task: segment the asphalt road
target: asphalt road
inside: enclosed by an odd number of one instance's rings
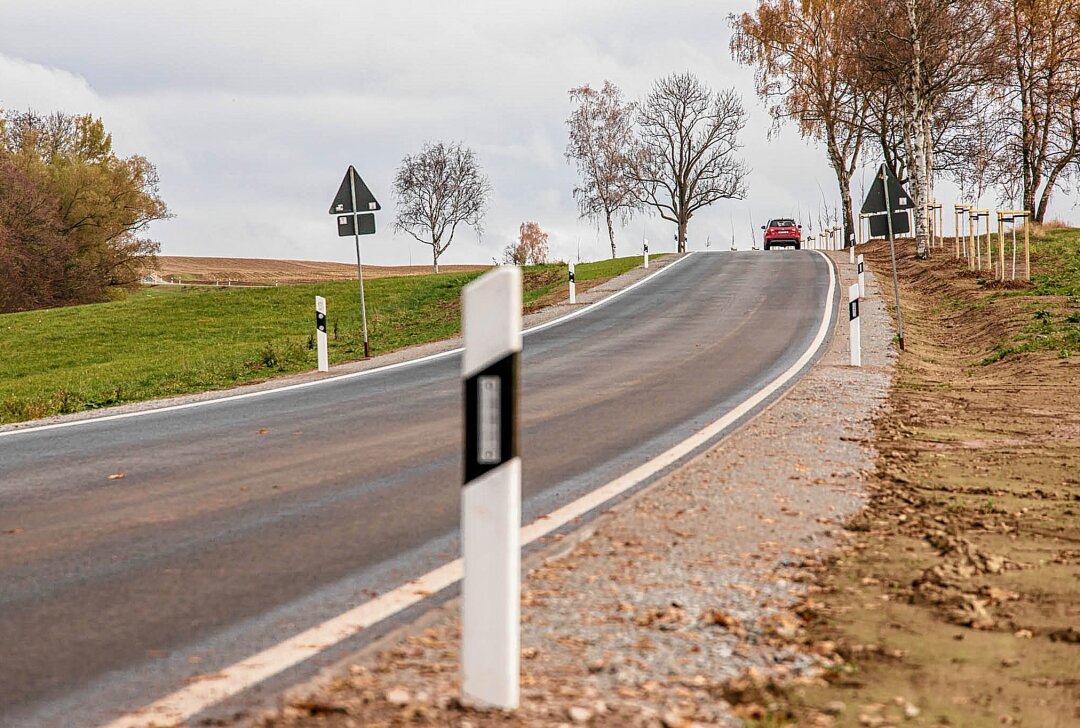
[[[0,438],[0,725],[91,725],[147,703],[181,686],[194,675],[213,672],[456,557],[460,479],[461,388],[457,355],[360,378],[189,409]],[[791,365],[808,348],[820,321],[831,274],[826,260],[810,252],[698,254],[595,311],[524,337],[522,441],[525,520],[531,520],[644,462],[711,421]]]

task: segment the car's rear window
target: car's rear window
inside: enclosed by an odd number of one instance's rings
[[[769,222],[769,227],[791,227],[795,226],[794,220],[790,219],[775,219]]]

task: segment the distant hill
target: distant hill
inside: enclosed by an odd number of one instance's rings
[[[181,256],[158,256],[156,274],[166,281],[178,280],[185,283],[232,283],[267,285],[308,283],[331,280],[351,279],[356,277],[356,265],[348,263],[290,260]],[[430,274],[432,269],[431,265],[413,266],[378,266],[364,265],[365,278]],[[450,272],[484,270],[490,267],[481,265],[440,265],[440,272]]]

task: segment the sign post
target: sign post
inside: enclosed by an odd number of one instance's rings
[[[377,201],[354,167],[350,165],[328,212],[333,215],[337,215],[339,237],[351,235],[355,238],[364,353],[365,358],[370,358],[370,350],[367,324],[360,239],[360,235],[375,233],[375,222],[374,211],[381,210],[381,206]]]
[[[316,321],[317,353],[318,371],[323,372],[328,372],[328,367],[327,336],[326,317],[326,301],[324,297],[320,296],[315,296]]]
[[[898,342],[900,350],[904,350],[903,320],[899,292],[896,259],[895,237],[896,233],[908,233],[911,228],[909,211],[915,209],[910,196],[895,177],[886,164],[882,163],[864,202],[861,212],[869,217],[871,236],[887,233],[890,244],[890,248],[898,331]],[[880,220],[881,216],[885,218],[885,225]]]
[[[576,304],[576,291],[575,270],[575,266],[574,262],[570,262],[568,271],[569,293],[569,304]]]
[[[854,367],[861,367],[861,330],[859,318],[860,312],[860,293],[858,284],[854,284],[849,287],[849,327],[850,349],[850,364]]]
[[[463,370],[465,397],[464,480],[461,503],[461,526],[463,559],[461,663],[463,703],[511,710],[519,704],[521,465],[518,442],[518,403],[521,338],[522,281],[520,268],[508,266],[494,270],[466,287],[462,297],[464,341]]]

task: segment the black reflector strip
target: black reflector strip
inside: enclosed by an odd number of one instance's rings
[[[519,455],[518,442],[518,390],[520,353],[515,352],[494,363],[485,369],[465,379],[465,392],[464,483],[466,484]]]
[[[325,333],[327,329],[326,328],[326,314],[316,311],[316,324],[317,330]]]
[[[849,320],[855,320],[859,315],[859,299],[854,299],[849,302]]]

